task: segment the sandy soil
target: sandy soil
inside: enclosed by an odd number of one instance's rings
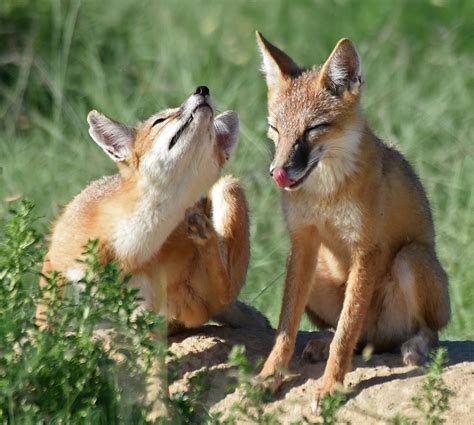
[[[188,331],[170,338],[170,349],[180,360],[179,378],[170,388],[171,392],[188,389],[188,379],[204,368],[208,369],[208,382],[212,385],[203,403],[212,411],[218,411],[226,414],[239,395],[228,391],[229,385],[235,381],[235,373],[227,362],[228,354],[234,345],[244,345],[249,359],[255,364],[261,359],[266,358],[273,344],[274,332],[261,330],[237,329],[209,325],[193,331]],[[354,356],[353,371],[347,375],[345,384],[350,390],[347,401],[337,414],[337,418],[340,423],[362,424],[385,424],[398,413],[420,419],[420,414],[413,408],[411,398],[419,392],[424,379],[423,371],[417,368],[404,366],[398,354],[387,353],[380,355],[373,355],[368,361],[364,361],[361,356]],[[296,377],[285,383],[265,409],[269,412],[278,411],[278,418],[282,423],[300,422],[304,416],[310,421],[318,421],[310,410],[310,404],[324,369],[325,362],[312,364],[301,359],[301,353],[306,343],[311,339],[321,338],[325,334],[317,332],[299,332],[295,354],[290,365],[290,371]],[[474,424],[474,341],[445,341],[441,343],[449,350],[449,361],[444,371],[443,378],[454,394],[451,398],[449,411],[445,415],[446,423],[459,425]]]

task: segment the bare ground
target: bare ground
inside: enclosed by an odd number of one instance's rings
[[[236,393],[229,393],[229,385],[235,381],[235,373],[227,362],[230,350],[236,345],[244,345],[249,359],[255,364],[269,354],[273,343],[274,331],[239,329],[209,325],[196,330],[188,331],[170,338],[170,349],[180,361],[178,379],[170,388],[171,392],[188,389],[188,379],[204,368],[208,369],[208,381],[211,386],[205,397],[204,404],[212,411],[222,412],[225,417],[231,406],[240,396]],[[364,361],[361,356],[354,356],[353,371],[347,375],[345,384],[349,389],[348,399],[338,413],[337,418],[340,423],[365,424],[377,424],[386,423],[398,413],[421,420],[420,415],[413,407],[411,397],[420,394],[420,389],[424,379],[424,373],[422,369],[402,365],[400,354],[386,353],[379,355],[373,355],[368,361]],[[324,369],[325,361],[313,364],[301,359],[301,353],[308,340],[320,338],[325,334],[318,332],[299,332],[295,354],[290,365],[290,372],[296,376],[286,382],[266,407],[267,412],[278,412],[278,418],[282,423],[299,422],[305,417],[311,422],[319,419],[311,414],[310,406]],[[444,341],[440,344],[448,349],[449,360],[442,376],[448,386],[454,393],[450,400],[450,409],[445,415],[446,423],[459,425],[474,424],[474,341]]]

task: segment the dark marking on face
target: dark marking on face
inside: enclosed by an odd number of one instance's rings
[[[295,142],[291,151],[288,159],[285,164],[285,168],[289,174],[298,174],[304,171],[308,166],[311,150],[310,144],[303,138],[299,138]]]

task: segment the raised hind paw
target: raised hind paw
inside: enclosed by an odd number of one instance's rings
[[[186,221],[188,238],[190,238],[200,245],[205,244],[210,237],[212,233],[213,229],[211,221],[209,220],[200,204],[197,205],[189,209],[186,213],[185,221]]]
[[[329,350],[332,339],[330,336],[325,338],[317,339],[309,341],[305,347],[302,354],[302,358],[312,363],[316,363],[322,361],[326,361],[329,356]]]

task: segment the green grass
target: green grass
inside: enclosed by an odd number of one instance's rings
[[[322,63],[340,37],[348,36],[356,43],[362,56],[365,78],[363,106],[376,133],[385,140],[397,143],[421,176],[432,204],[436,225],[439,256],[450,277],[453,319],[443,336],[453,338],[473,338],[474,262],[474,159],[473,155],[474,93],[472,34],[474,23],[474,3],[470,1],[404,1],[394,2],[364,1],[153,1],[111,0],[99,2],[88,0],[30,2],[26,0],[5,0],[0,6],[0,199],[18,192],[34,200],[46,226],[66,203],[91,180],[114,171],[114,166],[88,138],[85,115],[94,108],[131,124],[166,106],[177,105],[199,84],[208,85],[220,110],[233,109],[239,113],[241,122],[240,144],[227,169],[241,179],[247,191],[251,210],[252,259],[247,283],[240,296],[263,310],[276,325],[280,307],[288,242],[280,207],[279,192],[267,173],[273,152],[266,138],[266,86],[259,71],[260,61],[253,32],[258,29],[288,52],[301,64]],[[7,205],[4,201],[0,207],[0,214],[4,214]]]

